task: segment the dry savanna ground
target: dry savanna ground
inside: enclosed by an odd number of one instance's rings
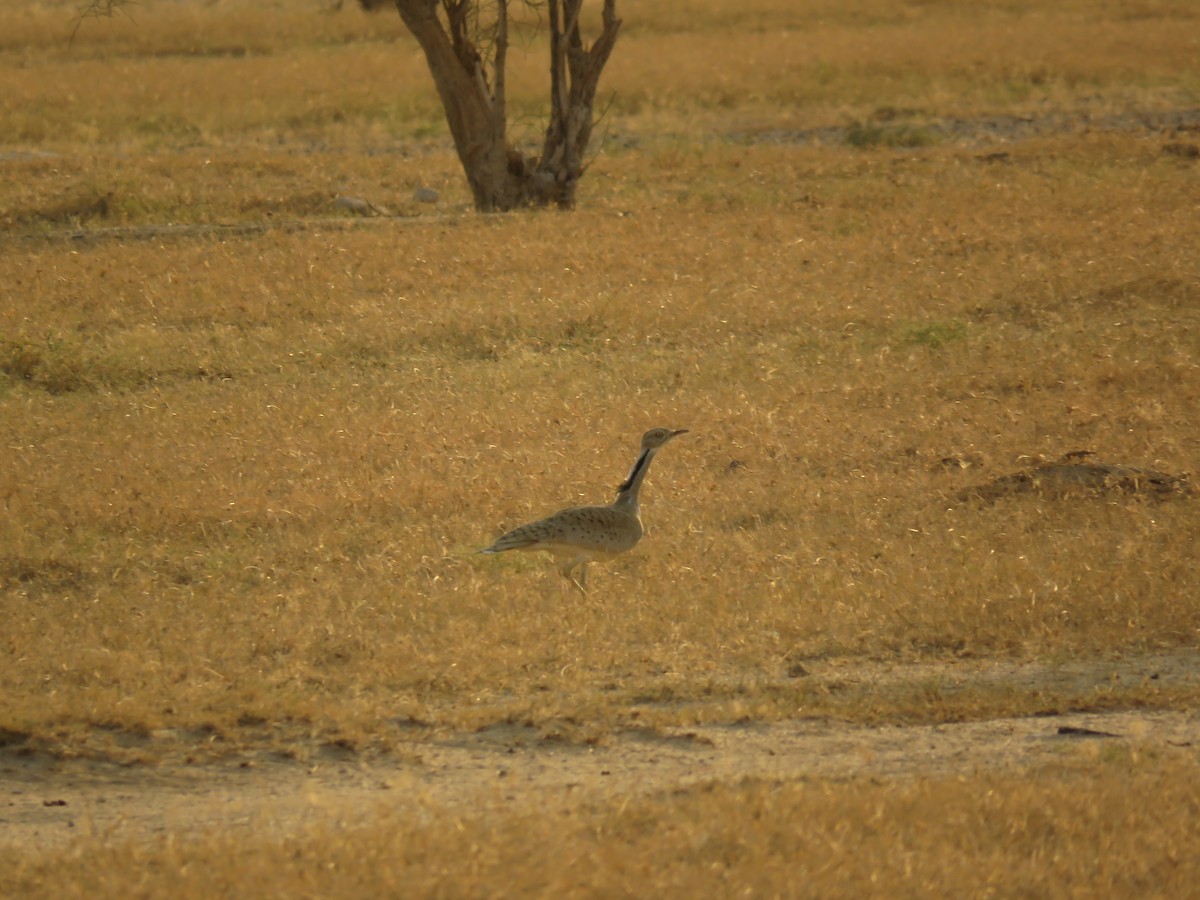
[[[394,16],[300,1],[142,2],[114,20],[85,20],[72,43],[73,3],[21,0],[0,12],[0,895],[12,896],[302,895],[1180,895],[1200,877],[1197,648],[1200,644],[1200,501],[1186,479],[1200,452],[1200,12],[1192,2],[673,2],[624,5],[625,28],[602,84],[604,119],[576,212],[476,216],[419,54]],[[658,456],[642,496],[647,535],[635,552],[594,570],[582,598],[539,556],[474,554],[504,529],[564,506],[610,499],[647,427],[690,428]],[[541,40],[523,27],[512,73],[514,135],[535,141],[543,105]],[[1012,478],[1062,460],[1079,477]]]

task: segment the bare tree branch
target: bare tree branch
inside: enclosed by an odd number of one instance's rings
[[[70,37],[69,43],[73,43],[76,36],[85,19],[92,18],[112,18],[117,12],[121,12],[132,21],[132,17],[123,8],[128,5],[136,5],[136,0],[90,0],[87,4],[79,8]]]
[[[507,0],[498,0],[497,21],[493,57],[493,81],[494,85],[493,100],[493,108],[497,117],[503,121],[506,116],[506,98],[505,94],[506,86],[506,66],[508,39],[508,7]]]

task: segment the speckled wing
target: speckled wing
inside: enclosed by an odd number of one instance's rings
[[[569,548],[604,554],[616,554],[632,548],[642,537],[642,525],[636,516],[608,507],[577,507],[561,511],[551,516],[519,527],[503,535],[481,552],[492,553],[522,549],[543,549],[560,552]]]

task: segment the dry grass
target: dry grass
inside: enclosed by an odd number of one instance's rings
[[[1196,648],[1200,635],[1197,502],[1120,495],[957,502],[961,488],[1082,448],[1107,461],[1189,472],[1200,445],[1200,309],[1194,159],[1162,150],[1170,136],[1137,130],[1070,130],[997,146],[920,131],[942,116],[1108,115],[1196,106],[1200,88],[1191,4],[1009,4],[979,13],[960,4],[797,7],[712,1],[689,17],[633,8],[606,86],[616,91],[607,141],[575,213],[474,217],[418,56],[392,16],[317,15],[309,4],[147,5],[129,22],[88,23],[68,48],[69,5],[0,11],[0,132],[7,142],[0,192],[0,618],[0,734],[63,754],[171,761],[174,744],[149,738],[199,729],[210,739],[178,751],[190,756],[268,745],[297,753],[313,739],[384,751],[400,748],[397,717],[451,730],[516,719],[596,735],[648,716],[655,725],[828,715],[863,721],[940,721],[1078,706],[1195,705],[1194,688],[1100,684],[1086,691],[837,692],[827,674],[869,659],[1078,659]],[[920,817],[936,795],[974,824],[976,787],[937,783],[883,790],[869,785],[718,786],[700,795],[649,801],[636,813],[581,813],[570,858],[614,861],[665,822],[762,808],[762,820],[794,821],[826,806],[849,819]],[[691,428],[658,459],[643,501],[649,535],[635,554],[594,575],[590,599],[580,602],[539,559],[474,557],[502,528],[573,502],[604,500],[627,469],[639,433],[657,424]],[[1059,813],[1092,835],[1107,806],[1185,783],[1174,764],[1094,781],[1095,805],[1077,805],[1076,774],[1047,780]],[[402,211],[420,183],[442,190],[441,217],[350,223],[334,220],[333,193],[357,194]],[[833,811],[806,850],[767,835],[750,856],[727,839],[731,872],[840,843]],[[860,144],[729,140],[722,135],[857,124]],[[254,235],[145,235],[138,227],[175,223],[293,223]],[[998,871],[1059,825],[1042,819],[1033,831],[987,831]],[[497,834],[484,822],[460,836],[426,835],[432,866]],[[949,869],[908,874],[888,855],[880,877],[917,894],[951,882]],[[1027,881],[1034,894],[1060,876],[1091,887],[1108,875],[1066,869],[1070,846]],[[1011,816],[1032,816],[1037,802],[1000,778],[984,786]],[[701,852],[682,826],[667,837],[670,880]],[[518,64],[518,110],[537,113],[538,61]],[[268,870],[299,851],[282,845],[245,851]],[[484,879],[512,860],[513,846],[474,869]],[[388,854],[404,837],[386,833],[362,852]],[[113,873],[144,852],[134,847],[113,852]]]
[[[752,148],[725,163],[731,182],[753,171],[768,194],[802,184],[813,204],[662,199],[623,218],[606,209],[345,232],[264,235],[250,240],[107,243],[66,252],[51,243],[9,249],[4,277],[29,299],[5,310],[5,542],[11,647],[26,661],[7,675],[15,727],[115,720],[146,729],[177,721],[226,727],[246,715],[321,722],[337,729],[363,715],[367,733],[399,707],[428,716],[447,703],[460,717],[464,695],[500,709],[584,696],[611,680],[628,686],[682,672],[704,679],[777,671],[783,658],[916,653],[1069,655],[1195,645],[1198,618],[1189,548],[1196,538],[1196,505],[1124,497],[964,506],[950,499],[959,488],[1020,467],[1022,459],[1093,448],[1105,459],[1187,471],[1195,448],[1197,328],[1187,171],[1138,138],[1107,137],[1066,152],[1063,138],[1020,149],[1029,159],[997,166],[950,149],[910,159],[846,158],[843,151]],[[483,561],[468,555],[502,528],[562,504],[604,497],[627,467],[637,433],[658,421],[695,431],[662,457],[649,482],[646,547],[598,577],[592,604],[571,600],[551,568],[529,558]],[[612,163],[609,180],[647,178],[646,167]],[[938,461],[953,455],[979,464],[951,472]]]

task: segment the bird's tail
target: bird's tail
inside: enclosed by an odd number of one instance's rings
[[[490,546],[477,552],[492,554],[500,553],[506,551],[528,548],[539,543],[539,538],[534,535],[517,533],[504,534]]]

